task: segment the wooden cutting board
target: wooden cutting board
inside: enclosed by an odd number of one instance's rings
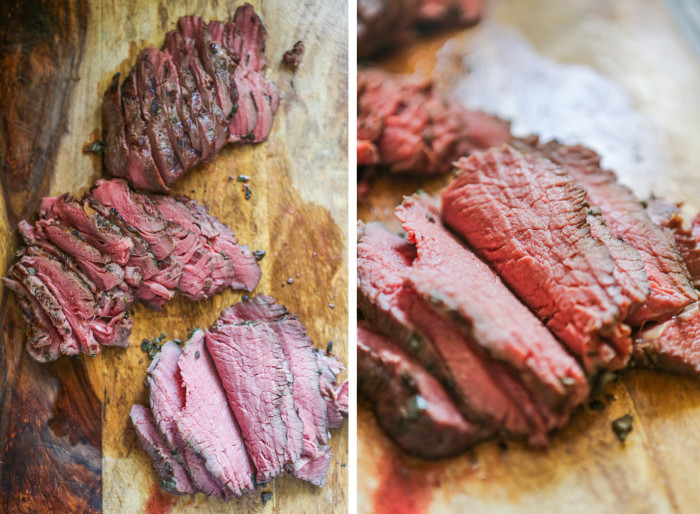
[[[369,406],[361,404],[358,410],[358,500],[360,512],[384,514],[398,512],[596,513],[629,512],[697,512],[700,501],[700,379],[634,369],[624,373],[576,413],[568,427],[552,436],[550,448],[537,451],[515,441],[495,441],[478,446],[460,457],[439,462],[425,462],[403,456],[377,426]],[[439,71],[460,64],[459,50],[488,25],[492,24],[517,30],[544,56],[556,62],[586,65],[615,80],[630,96],[633,107],[658,129],[669,163],[646,177],[627,173],[622,179],[641,194],[652,192],[686,204],[686,212],[697,212],[700,207],[700,122],[700,61],[662,0],[639,3],[632,0],[533,0],[490,0],[483,26],[463,31],[454,31],[425,38],[380,63],[394,72],[436,73],[436,54],[449,40],[451,47],[441,52]],[[383,176],[373,183],[367,202],[357,207],[360,219],[386,221],[398,230],[393,211],[403,196],[421,188],[435,194],[449,181],[449,177],[427,180]],[[617,440],[611,428],[611,421],[629,412],[634,416],[633,430],[624,444]],[[453,83],[443,81],[442,87],[450,94]]]
[[[229,505],[203,496],[177,497],[162,493],[127,417],[132,403],[148,401],[144,381],[149,360],[139,347],[142,340],[162,334],[183,339],[193,326],[208,327],[224,307],[241,300],[241,294],[228,291],[199,304],[175,297],[160,313],[137,305],[130,349],[105,349],[97,358],[62,358],[48,365],[37,364],[24,350],[24,326],[15,297],[0,285],[0,512],[172,512],[241,510],[247,512],[345,512],[347,508],[347,427],[332,432],[333,459],[323,490],[287,476]],[[268,2],[252,1],[268,29],[267,52],[271,64],[267,75],[280,87],[282,102],[268,142],[257,146],[228,147],[211,163],[193,171],[177,184],[173,193],[185,193],[209,206],[211,213],[233,228],[241,242],[268,252],[261,262],[264,276],[256,292],[270,294],[300,316],[317,347],[325,347],[332,339],[334,352],[347,363],[347,5],[345,1]],[[102,94],[115,71],[128,72],[140,50],[150,45],[161,46],[167,31],[175,29],[178,16],[195,13],[208,20],[230,18],[240,1],[172,0],[168,2],[87,0],[20,0],[0,3],[0,183],[0,255],[4,274],[20,241],[13,228],[20,219],[34,220],[41,196],[80,192],[101,176],[101,158],[82,154],[84,144],[100,139]],[[307,50],[296,74],[279,65],[282,53],[301,39]],[[246,201],[238,174],[249,175],[252,197]],[[263,490],[274,494],[265,507],[260,497]]]

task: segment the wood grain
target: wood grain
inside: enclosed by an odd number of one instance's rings
[[[430,464],[403,456],[379,429],[368,406],[360,404],[358,411],[358,503],[360,512],[486,512],[511,513],[540,512],[593,513],[624,512],[697,512],[700,496],[697,479],[700,469],[696,455],[700,455],[700,379],[642,370],[630,370],[596,396],[604,410],[582,406],[565,429],[554,434],[548,450],[533,450],[518,442],[495,441],[481,445],[457,458]],[[560,62],[585,64],[618,81],[630,95],[636,109],[649,118],[660,133],[671,165],[649,177],[622,176],[626,184],[649,183],[656,194],[686,203],[686,214],[700,210],[700,155],[694,142],[700,138],[700,101],[688,92],[700,89],[700,61],[662,1],[645,2],[643,10],[635,1],[535,0],[491,0],[484,21],[516,28],[542,55]],[[382,220],[399,229],[393,211],[403,196],[422,188],[434,195],[449,181],[449,177],[428,180],[383,176],[374,182],[366,202],[358,206],[358,216],[365,220]],[[475,30],[439,34],[416,42],[380,64],[393,71],[433,74],[437,53],[447,41],[467,42]],[[611,421],[629,412],[634,416],[633,430],[625,443],[618,442],[611,428]]]
[[[194,170],[175,187],[174,194],[185,193],[208,206],[211,213],[233,228],[242,242],[268,253],[261,262],[264,277],[256,291],[270,294],[300,316],[316,346],[324,347],[332,340],[335,353],[347,362],[347,2],[310,0],[298,5],[284,2],[252,2],[269,31],[267,51],[270,62],[268,76],[278,84],[283,100],[268,142],[257,146],[227,147],[215,161]],[[282,477],[264,489],[274,496],[263,508],[260,491],[228,504],[202,496],[177,497],[162,493],[127,418],[133,402],[147,402],[146,371],[149,361],[139,347],[140,340],[164,334],[183,339],[193,326],[207,327],[226,306],[241,300],[241,293],[228,291],[198,304],[177,297],[158,312],[137,305],[130,349],[106,349],[96,358],[62,359],[46,367],[33,362],[23,349],[24,328],[15,299],[2,288],[0,366],[2,384],[0,438],[4,447],[0,457],[0,511],[37,512],[54,505],[56,511],[153,512],[225,511],[266,512],[343,512],[347,510],[347,427],[332,432],[333,459],[325,488],[319,489],[290,477]],[[140,50],[151,44],[160,47],[167,31],[175,29],[178,16],[196,12],[207,20],[229,18],[241,2],[190,0],[163,2],[103,0],[54,8],[41,26],[30,29],[50,41],[56,62],[51,70],[23,37],[36,18],[26,15],[12,23],[1,17],[0,56],[10,47],[20,57],[12,69],[4,60],[0,81],[3,163],[11,151],[18,171],[1,178],[0,232],[10,244],[2,245],[4,271],[19,243],[13,229],[17,219],[33,214],[41,195],[81,191],[102,174],[101,159],[83,154],[83,145],[100,138],[102,93],[115,71],[128,72]],[[52,83],[30,89],[14,83],[9,90],[3,84],[19,70],[29,76],[33,66],[56,82],[72,76],[70,91],[55,90]],[[300,39],[307,46],[303,62],[294,74],[280,64],[281,55]],[[37,108],[36,97],[41,98],[43,119],[32,119],[32,131],[16,121],[28,119]],[[246,202],[238,174],[250,175],[251,198]],[[71,34],[56,35],[70,26]],[[24,10],[26,2],[11,8]]]

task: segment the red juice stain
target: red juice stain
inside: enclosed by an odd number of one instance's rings
[[[165,492],[156,484],[152,486],[149,498],[146,503],[144,511],[148,514],[167,514],[171,513],[176,497]]]
[[[379,463],[379,471],[381,478],[381,482],[374,495],[374,514],[421,514],[427,512],[433,498],[434,491],[440,484],[442,476],[442,468],[433,464],[421,463],[400,456],[393,452]]]

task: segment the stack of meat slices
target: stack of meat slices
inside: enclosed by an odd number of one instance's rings
[[[343,365],[334,357],[313,347],[305,328],[296,317],[268,296],[258,296],[227,308],[209,331],[195,330],[183,349],[168,341],[149,367],[150,409],[140,405],[132,406],[131,417],[142,445],[151,458],[162,487],[171,493],[190,494],[201,492],[226,499],[240,495],[270,481],[285,470],[320,487],[324,486],[331,459],[328,428],[340,428],[347,413],[347,383],[335,384]]]
[[[406,451],[429,458],[451,455],[478,441],[495,436],[526,437],[532,444],[545,444],[549,430],[565,425],[571,412],[589,393],[588,383],[604,372],[622,369],[631,363],[682,372],[700,373],[700,308],[688,269],[697,260],[698,240],[683,225],[674,206],[656,200],[644,205],[607,170],[601,169],[599,156],[587,148],[550,143],[542,144],[534,137],[460,159],[455,178],[442,193],[442,206],[423,194],[406,198],[396,212],[407,234],[407,241],[378,224],[363,225],[358,246],[358,303],[366,319],[358,329],[358,386],[375,404],[380,423]],[[391,391],[392,404],[385,393]]]
[[[179,30],[167,33],[163,51],[151,47],[141,52],[135,66],[120,85],[120,75],[116,74],[104,97],[103,111],[106,168],[115,176],[126,178],[133,187],[155,192],[167,192],[176,180],[198,163],[211,161],[227,142],[256,143],[267,139],[279,103],[279,95],[275,85],[263,78],[267,62],[265,54],[266,29],[250,4],[237,8],[233,21],[204,23],[198,16],[186,16],[179,19]]]
[[[380,69],[371,68],[358,71],[357,160],[359,166],[384,166],[392,173],[437,174],[451,172],[453,161],[476,150],[499,146],[510,139],[510,123],[479,111],[471,111],[437,93],[432,81],[415,76],[391,74]]]
[[[185,197],[177,198],[136,193],[122,179],[98,180],[94,188],[80,199],[65,195],[43,199],[39,219],[33,226],[25,221],[20,222],[19,228],[25,244],[2,281],[18,295],[28,330],[27,350],[35,359],[44,362],[56,359],[62,354],[71,355],[82,353],[93,355],[99,352],[99,344],[127,346],[132,323],[128,310],[134,302],[139,301],[158,309],[178,291],[193,300],[202,300],[229,287],[252,291],[260,281],[261,271],[248,246],[240,246],[233,232],[206,212],[204,207]]]

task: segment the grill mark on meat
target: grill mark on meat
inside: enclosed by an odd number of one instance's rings
[[[697,294],[692,286],[688,272],[674,244],[673,238],[652,222],[642,206],[630,189],[618,183],[615,174],[600,167],[600,158],[593,150],[580,146],[563,146],[556,141],[537,146],[537,151],[566,169],[587,191],[589,201],[600,208],[611,232],[624,240],[640,252],[650,284],[650,293],[645,304],[635,311],[627,320],[632,326],[640,326],[649,321],[662,320],[680,311],[687,305],[698,300]]]
[[[152,155],[161,177],[168,188],[183,174],[184,170],[177,157],[168,134],[169,121],[165,108],[157,94],[158,86],[156,79],[156,70],[161,64],[162,53],[156,49],[151,47],[140,53],[136,66],[136,74],[142,118],[145,124],[150,141]]]
[[[619,369],[627,363],[631,350],[630,329],[622,321],[619,306],[626,301],[614,276],[615,265],[606,246],[592,236],[587,220],[588,206],[585,201],[586,193],[565,171],[547,160],[535,155],[524,155],[508,145],[461,159],[457,164],[460,173],[442,193],[443,216],[447,224],[466,239],[546,325],[583,363],[587,372],[594,373],[600,369]]]
[[[136,77],[136,68],[133,68],[127,76],[121,86],[123,111],[124,112],[126,141],[129,149],[126,167],[126,177],[130,184],[135,188],[164,193],[169,190],[163,180],[154,160],[147,127],[142,116],[141,105]]]
[[[463,418],[440,382],[416,361],[378,331],[369,322],[359,322],[357,343],[358,359],[358,389],[373,403],[378,422],[396,443],[409,455],[432,459],[449,457],[490,436],[490,429],[482,425],[470,423]]]

